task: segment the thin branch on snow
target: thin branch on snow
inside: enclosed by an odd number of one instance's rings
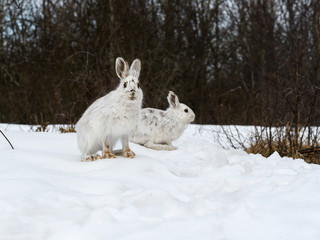
[[[14,149],[13,145],[11,143],[4,133],[0,130],[1,133],[8,142],[10,145],[12,149]]]

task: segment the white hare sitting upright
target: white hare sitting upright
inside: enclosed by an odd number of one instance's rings
[[[136,155],[129,149],[128,138],[135,127],[139,119],[142,102],[143,94],[140,88],[138,79],[140,74],[141,64],[139,59],[134,60],[130,68],[127,62],[122,58],[117,58],[116,61],[115,67],[117,75],[120,79],[120,84],[117,89],[114,90],[94,102],[84,113],[76,125],[78,145],[79,148],[82,153],[81,160],[85,161],[90,160],[92,161],[101,158],[96,152],[102,150],[102,159],[103,158],[115,158],[113,151],[113,146],[118,139],[121,139],[122,145],[122,153],[124,157],[132,158]]]
[[[179,103],[179,99],[175,93],[170,90],[167,98],[170,106],[166,111],[150,108],[146,108],[141,110],[141,117],[140,121],[130,137],[130,141],[144,146],[150,148],[157,150],[174,150],[177,148],[172,145],[172,141],[180,137],[185,129],[187,124],[191,123],[195,118],[195,114],[189,107],[182,103]]]

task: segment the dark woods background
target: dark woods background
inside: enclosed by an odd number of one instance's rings
[[[43,0],[39,1],[23,0],[1,0],[0,5],[0,122],[39,124],[44,122],[57,123],[75,123],[89,104],[117,86],[118,82],[114,68],[115,57],[122,56],[131,63],[136,57],[142,60],[141,84],[144,92],[144,107],[167,108],[166,96],[169,89],[177,92],[181,101],[190,106],[196,112],[196,123],[283,125],[290,123],[315,125],[320,123],[319,108],[320,55],[319,0],[174,0],[168,1],[146,0]]]

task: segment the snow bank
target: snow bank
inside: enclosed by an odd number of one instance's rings
[[[11,141],[16,150],[12,150],[6,140],[0,136],[0,239],[47,239],[51,240],[120,239],[184,240],[193,239],[263,240],[278,239],[320,239],[320,166],[307,164],[302,160],[283,159],[276,153],[268,158],[257,155],[251,155],[239,150],[225,150],[215,143],[210,131],[206,131],[194,125],[190,126],[182,137],[173,144],[179,147],[177,151],[156,151],[134,144],[130,144],[137,156],[133,159],[106,159],[93,162],[80,162],[80,154],[76,145],[76,134],[61,134],[53,132],[43,133],[29,132],[27,127],[0,125],[1,129]]]

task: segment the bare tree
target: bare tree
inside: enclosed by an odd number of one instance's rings
[[[186,103],[195,110],[197,123],[250,124],[273,126],[290,124],[298,134],[301,124],[318,125],[319,110],[313,106],[319,104],[318,94],[319,90],[319,2],[314,0],[234,0],[230,1],[214,0],[163,1],[143,0],[136,1],[112,0],[42,0],[37,4],[30,0],[21,1],[5,0],[0,2],[0,82],[0,121],[22,123],[75,123],[89,103],[113,88],[118,82],[114,73],[114,57],[121,56],[131,59],[138,58],[142,60],[141,84],[145,94],[144,106],[167,108],[166,96],[169,89],[176,91]]]

